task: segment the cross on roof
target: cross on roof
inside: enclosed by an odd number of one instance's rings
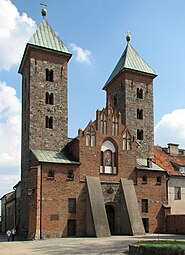
[[[45,5],[45,0],[42,0],[42,3],[39,4],[45,7],[47,7],[46,3]]]

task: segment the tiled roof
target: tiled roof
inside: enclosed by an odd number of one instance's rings
[[[32,152],[35,156],[39,162],[50,163],[54,163],[71,164],[79,164],[79,162],[73,161],[69,159],[60,151],[41,150],[35,149],[36,150],[32,150]]]
[[[121,72],[125,70],[131,70],[136,71],[154,76],[154,77],[158,75],[150,68],[150,67],[138,54],[130,44],[131,43],[128,43],[126,48],[123,53],[115,68],[111,74],[105,85],[103,89],[105,89],[105,88],[110,82],[112,80]]]
[[[165,149],[159,146],[155,146],[154,155],[154,160],[159,166],[163,168],[171,175],[182,176],[182,175],[178,170],[176,166],[174,165],[185,166],[185,156],[177,155],[171,155],[164,150]]]
[[[67,48],[64,44],[52,29],[47,22],[45,18],[43,18],[43,19],[36,31],[31,38],[28,43],[29,44],[45,48],[57,51],[64,53],[71,54]]]
[[[146,170],[161,171],[166,171],[158,165],[152,162],[152,168],[149,168],[147,165],[147,159],[139,158],[137,158],[137,164],[136,168],[142,170]]]

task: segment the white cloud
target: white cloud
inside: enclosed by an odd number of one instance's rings
[[[5,83],[0,82],[0,175],[5,170],[3,169],[14,166],[19,166],[20,164],[20,151],[21,143],[20,145],[21,129],[21,104],[18,98],[17,98],[15,89],[9,86]]]
[[[12,191],[13,191],[13,185],[14,187],[17,182],[18,184],[19,179],[20,181],[19,175],[0,175],[0,188],[1,186],[0,193],[0,198],[4,195]]]
[[[166,114],[162,117],[160,121],[155,127],[155,144],[158,144],[162,146],[166,146],[169,143],[176,143],[180,145],[179,147],[181,148],[185,148],[185,109],[177,109],[168,114]]]
[[[36,27],[35,22],[24,13],[21,16],[20,14],[15,6],[11,2],[10,0],[0,0],[0,41],[0,70],[9,70],[13,66],[19,63],[23,54],[24,49],[27,42],[33,33]]]
[[[71,51],[74,51],[76,55],[75,58],[76,56],[76,61],[80,63],[92,64],[91,63],[92,55],[90,50],[86,49],[82,49],[82,48],[73,43],[71,43],[69,47],[73,50]]]

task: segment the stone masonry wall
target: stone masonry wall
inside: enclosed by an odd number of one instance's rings
[[[107,93],[107,101],[110,96],[112,100],[113,107],[119,111],[122,115],[122,121],[123,125],[128,126],[132,134],[136,136],[137,134],[137,129],[144,130],[144,136],[143,140],[139,140],[140,145],[138,148],[138,156],[143,158],[152,157],[154,153],[154,142],[153,119],[153,81],[152,77],[143,74],[139,74],[134,72],[127,72],[122,73],[115,78],[109,85],[106,89]],[[143,109],[143,119],[137,119],[137,109]],[[137,97],[137,88],[142,89],[143,91],[143,99]],[[114,98],[117,97],[116,103]]]

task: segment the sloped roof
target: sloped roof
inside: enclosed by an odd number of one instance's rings
[[[45,18],[43,18],[42,21],[36,31],[30,39],[28,43],[29,44],[53,50],[68,54],[71,54],[67,48],[61,40],[52,29],[47,22]]]
[[[161,171],[165,171],[163,168],[156,164],[157,163],[152,162],[152,168],[149,168],[147,165],[147,159],[139,158],[137,158],[137,164],[136,168],[142,170],[146,170]]]
[[[131,43],[128,43],[124,51],[115,68],[111,74],[104,87],[102,88],[105,89],[106,87],[110,82],[112,80],[121,72],[122,72],[125,70],[131,70],[143,73],[154,76],[154,77],[158,75],[151,69],[151,68],[139,55],[130,44]]]
[[[181,176],[184,175],[180,173],[175,165],[181,166],[185,166],[185,156],[177,155],[171,155],[165,151],[165,149],[159,146],[155,146],[154,153],[154,161],[161,167],[165,169],[168,173],[168,174],[177,176]]]
[[[35,149],[31,151],[35,156],[39,162],[48,163],[53,163],[70,164],[79,164],[79,162],[73,161],[69,159],[68,159],[66,155],[60,151],[56,151],[44,150]]]

